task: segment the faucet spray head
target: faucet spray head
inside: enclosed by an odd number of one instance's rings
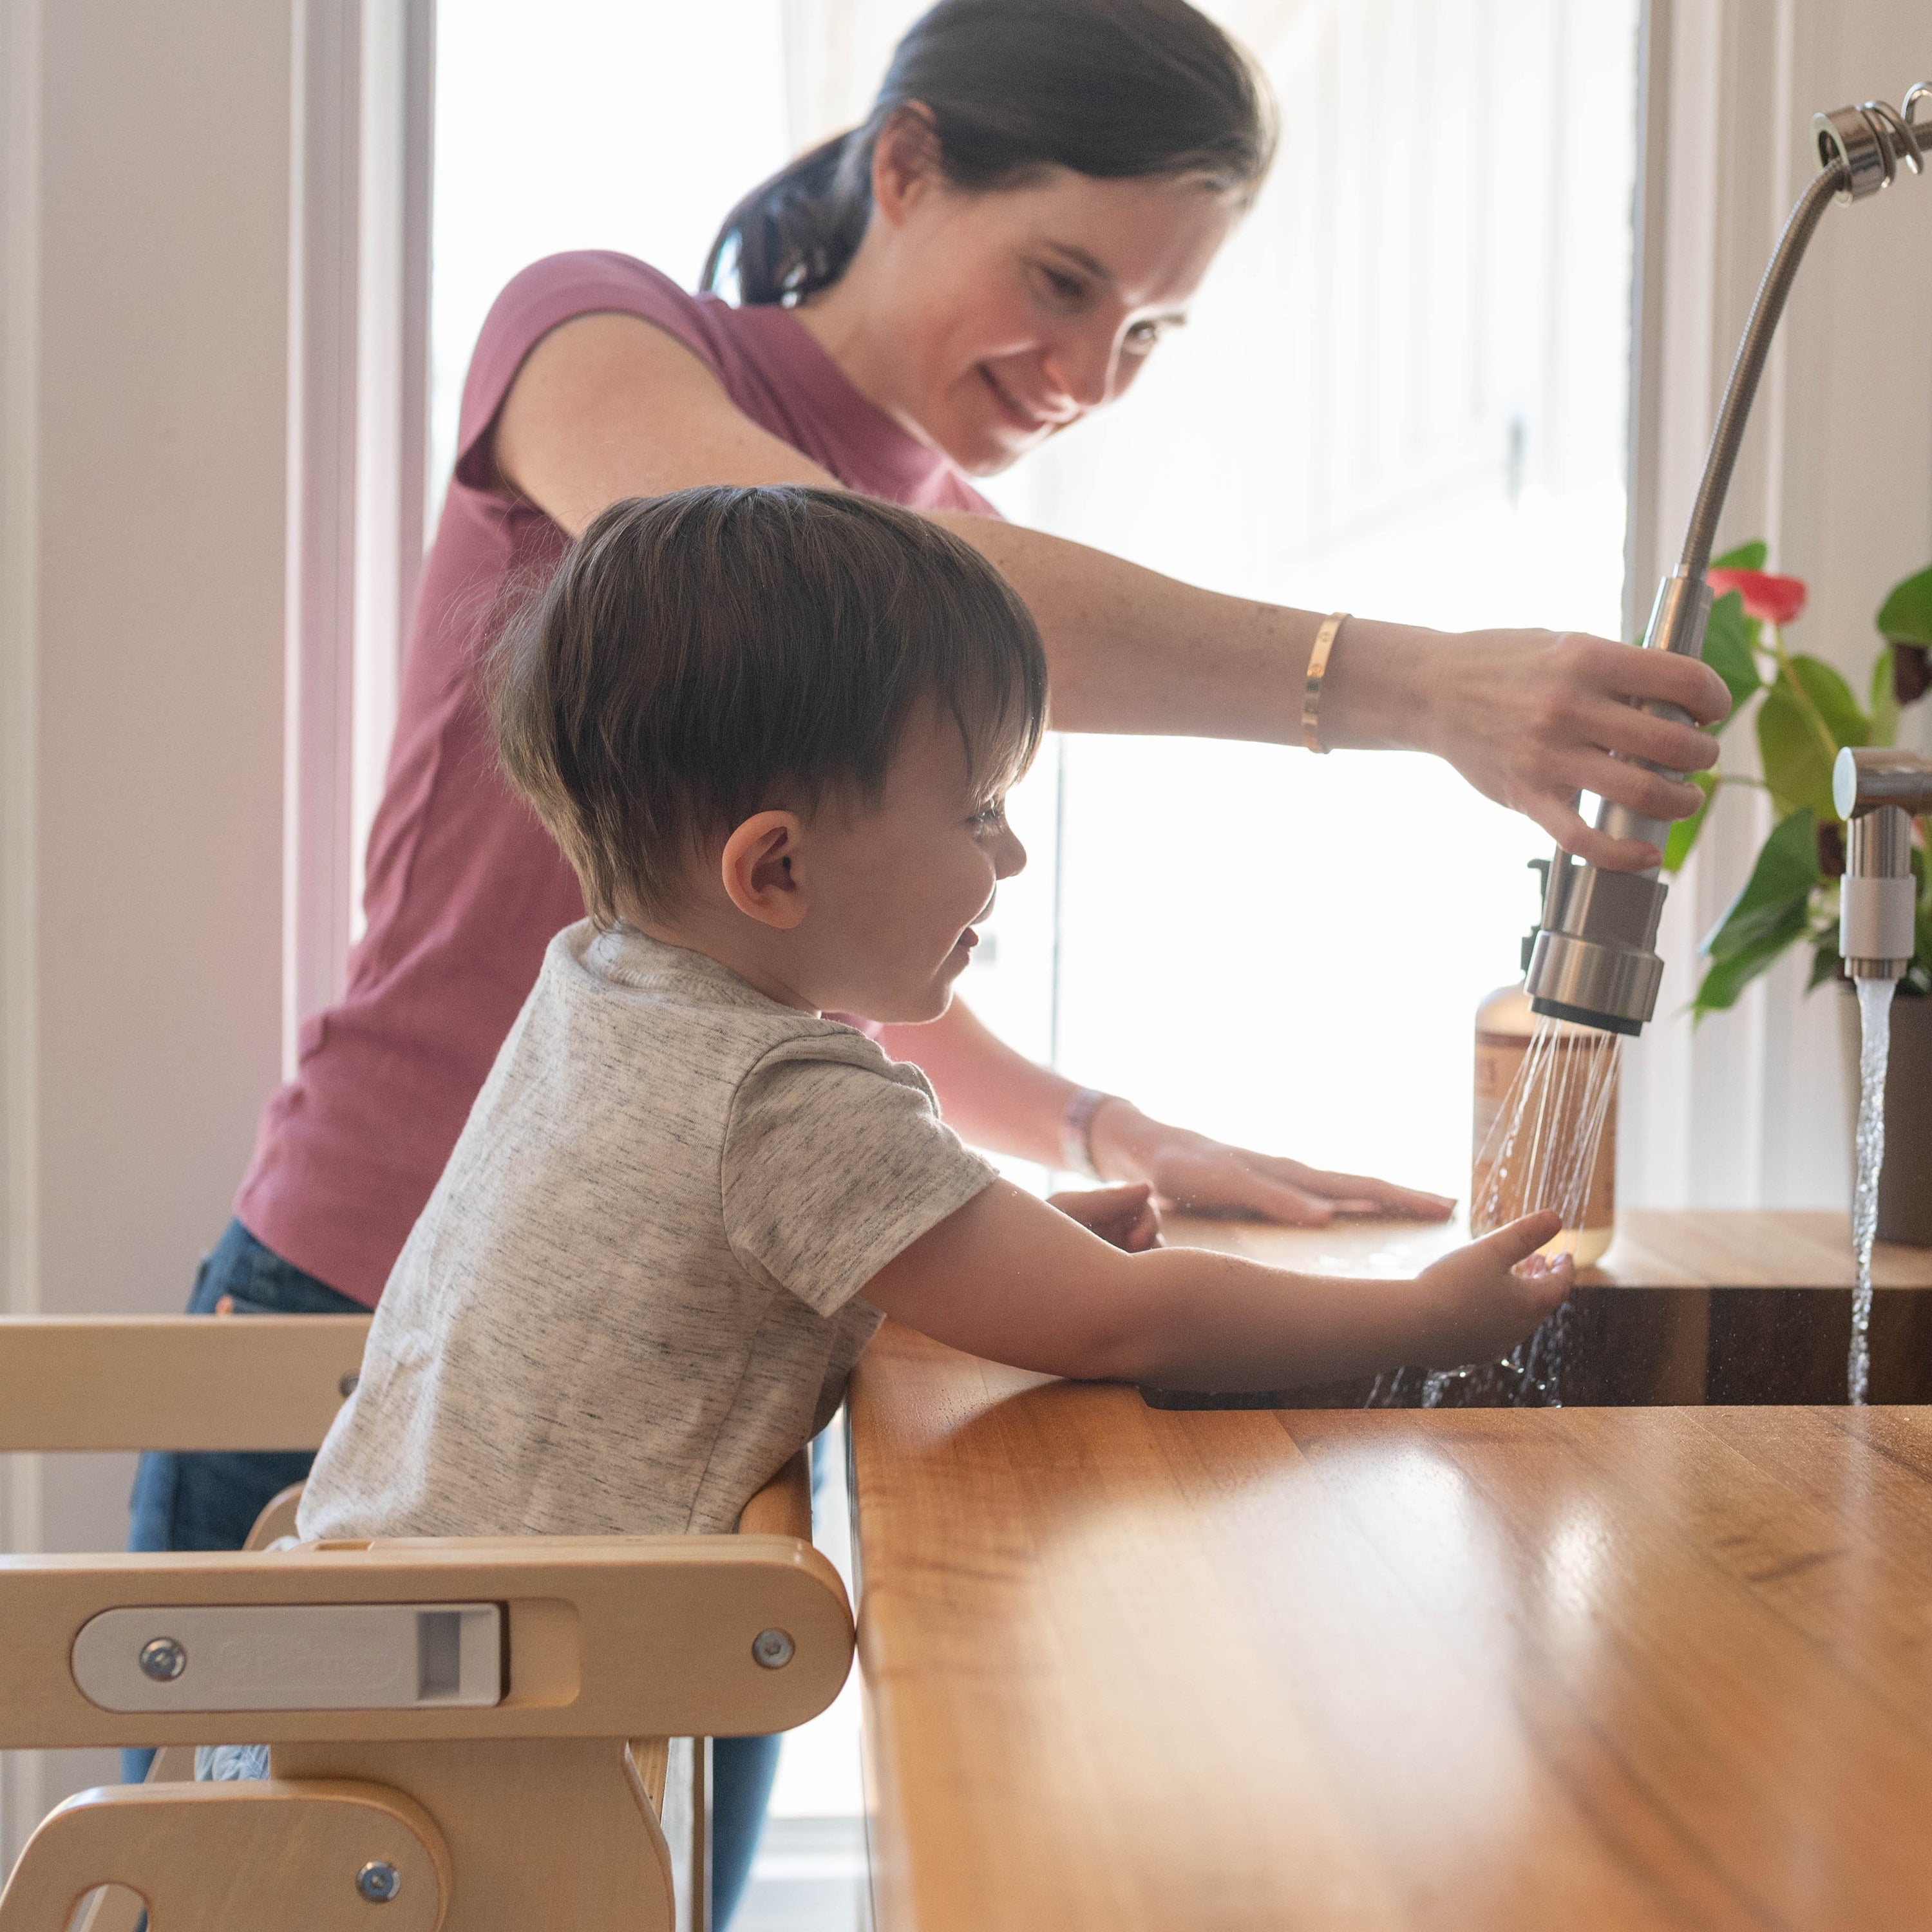
[[[1653,1015],[1664,968],[1654,944],[1668,887],[1654,873],[1613,872],[1579,862],[1559,849],[1550,872],[1543,923],[1525,981],[1534,1012],[1624,1035],[1637,1035]],[[1712,599],[1703,575],[1681,570],[1662,581],[1646,631],[1643,648],[1700,656]],[[1620,806],[1606,802],[1598,814],[1598,827],[1616,837],[1638,839],[1663,849],[1669,826]],[[1657,705],[1648,709],[1685,722],[1685,715],[1675,706]]]
[[[1840,752],[1833,772],[1833,804],[1847,823],[1846,872],[1840,883],[1840,952],[1852,979],[1896,980],[1903,977],[1916,951],[1916,886],[1910,868],[1911,818],[1932,808],[1932,760],[1893,748],[1846,748]]]
[[[1654,1012],[1664,965],[1654,946],[1667,886],[1654,876],[1607,871],[1579,862],[1559,850],[1552,866],[1543,928],[1537,938],[1526,981],[1534,1012],[1625,1036],[1638,1034]]]

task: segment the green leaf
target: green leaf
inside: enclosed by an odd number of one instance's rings
[[[1700,986],[1693,1006],[1694,1015],[1700,1019],[1707,1012],[1731,1007],[1748,982],[1768,969],[1790,945],[1804,935],[1807,924],[1806,902],[1802,898],[1783,908],[1777,922],[1766,926],[1751,944],[1714,961]]]
[[[1732,710],[1714,729],[1720,732],[1738,714],[1739,708],[1764,684],[1754,656],[1761,630],[1758,621],[1745,616],[1741,594],[1733,590],[1718,598],[1713,604],[1706,628],[1702,653],[1704,662],[1718,673],[1731,694]]]
[[[1880,651],[1874,667],[1870,694],[1871,733],[1869,742],[1874,746],[1888,747],[1894,744],[1902,711],[1897,698],[1893,674],[1893,654],[1889,645]]]
[[[1876,628],[1891,642],[1932,646],[1932,566],[1900,582],[1889,592],[1876,617]]]
[[[1816,818],[1807,808],[1786,817],[1767,838],[1745,886],[1700,949],[1705,956],[1720,962],[1750,954],[1769,936],[1778,934],[1777,950],[1802,934],[1810,892],[1820,878],[1816,850]]]
[[[1764,541],[1754,541],[1740,546],[1712,560],[1711,568],[1761,570],[1764,568],[1768,556],[1768,546]]]
[[[1799,653],[1789,661],[1823,718],[1839,749],[1848,746],[1863,746],[1870,742],[1870,722],[1858,705],[1846,680],[1835,668],[1816,657]]]
[[[1702,830],[1714,796],[1722,781],[1720,775],[1712,771],[1690,773],[1690,780],[1704,793],[1704,802],[1690,817],[1672,823],[1666,841],[1662,856],[1662,870],[1673,874],[1684,866]]]
[[[1801,809],[1820,815],[1834,814],[1831,790],[1831,763],[1821,746],[1816,726],[1782,681],[1772,685],[1757,714],[1756,727],[1762,770],[1776,810],[1785,814]]]
[[[1862,746],[1870,742],[1870,724],[1857,706],[1843,677],[1830,666],[1814,657],[1799,654],[1787,661],[1808,703],[1801,701],[1782,674],[1772,681],[1756,718],[1763,774],[1778,810],[1786,814],[1807,807],[1822,818],[1836,818],[1831,788],[1832,769],[1838,751],[1847,745]]]

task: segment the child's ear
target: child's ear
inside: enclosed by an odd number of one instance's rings
[[[807,899],[802,881],[794,875],[803,838],[802,823],[793,812],[774,811],[758,814],[738,826],[727,841],[722,855],[721,872],[724,891],[735,907],[748,916],[779,930],[796,928],[807,914]]]

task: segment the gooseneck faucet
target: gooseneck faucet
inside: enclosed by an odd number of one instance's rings
[[[1773,336],[1802,257],[1828,202],[1864,200],[1892,183],[1902,162],[1917,175],[1932,157],[1932,84],[1918,82],[1907,92],[1898,111],[1878,100],[1816,116],[1813,122],[1820,171],[1796,202],[1756,294],[1720,406],[1678,568],[1660,585],[1642,647],[1700,657],[1712,597],[1706,578],[1714,536]],[[1653,1016],[1664,968],[1654,946],[1667,889],[1656,872],[1616,872],[1577,862],[1559,848],[1551,864],[1542,923],[1526,983],[1534,1012],[1618,1034],[1636,1035]],[[1668,824],[1606,800],[1597,816],[1598,830],[1664,848]],[[1677,706],[1652,705],[1655,714],[1689,722]],[[1925,123],[1916,119],[1922,104],[1929,110]]]

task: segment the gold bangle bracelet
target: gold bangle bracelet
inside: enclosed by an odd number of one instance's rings
[[[1329,615],[1321,624],[1309,659],[1305,676],[1301,720],[1304,743],[1308,751],[1324,755],[1327,749],[1321,740],[1318,718],[1320,700],[1330,651],[1341,627],[1351,614],[1339,611]]]

